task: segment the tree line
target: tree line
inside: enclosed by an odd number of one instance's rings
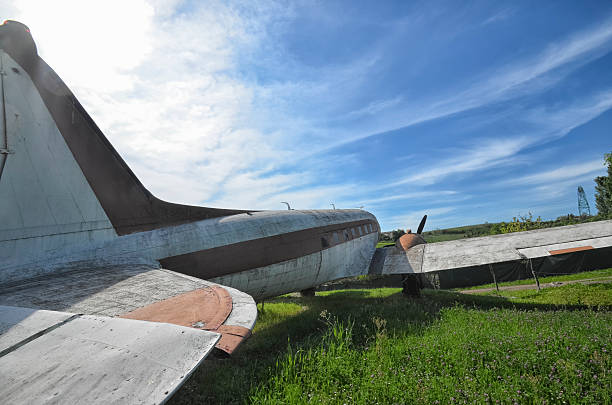
[[[595,189],[595,201],[599,216],[603,218],[612,218],[612,152],[604,154],[604,161],[607,167],[607,176],[599,176],[594,179],[596,184]]]

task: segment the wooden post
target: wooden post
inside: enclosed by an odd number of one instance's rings
[[[532,260],[530,259],[528,259],[528,262],[533,276],[536,281],[537,289],[539,293],[540,290],[540,285],[539,280],[537,275],[533,269]]]
[[[489,269],[496,287],[497,292],[499,295],[499,288],[498,283],[496,279],[496,275],[495,274],[493,268],[491,264],[489,264]]]

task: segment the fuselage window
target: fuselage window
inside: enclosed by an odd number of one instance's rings
[[[368,223],[369,231],[369,232],[373,232],[372,226],[371,222],[369,225]]]
[[[332,243],[335,244],[339,243],[339,237],[337,232],[334,232],[332,238]]]
[[[351,228],[351,231],[353,238],[357,236],[356,235],[355,228]]]
[[[344,231],[345,240],[348,241],[349,239],[349,234],[347,230]]]
[[[321,237],[321,242],[322,248],[327,248],[329,247],[329,243],[326,237]]]
[[[361,226],[359,226],[357,227],[359,236],[363,236],[363,231]]]

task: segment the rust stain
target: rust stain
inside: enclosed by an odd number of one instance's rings
[[[145,306],[128,313],[121,315],[122,318],[168,323],[200,329],[211,330],[217,329],[227,318],[231,312],[232,308],[232,302],[231,297],[227,291],[220,287],[208,287],[181,294],[171,298]]]
[[[240,343],[251,335],[251,331],[247,328],[239,326],[223,325],[216,330],[223,335],[215,347],[229,354],[232,354],[236,348],[240,345]]]
[[[233,335],[229,334],[222,334],[221,338],[215,347],[231,355],[244,339],[243,337]]]
[[[556,255],[574,252],[581,251],[590,250],[595,249],[591,246],[581,246],[583,247],[578,247],[565,249],[555,250],[551,250],[548,252],[552,255]]]
[[[214,286],[196,290],[145,306],[120,316],[122,318],[167,323],[220,333],[222,336],[216,346],[220,350],[230,354],[237,348],[242,341],[250,336],[251,332],[248,328],[223,324],[232,311],[233,306],[231,297],[227,291],[221,287]]]

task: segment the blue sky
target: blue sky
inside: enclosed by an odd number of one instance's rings
[[[75,1],[2,1],[0,15],[29,24],[42,56],[63,77],[141,180],[155,195],[170,201],[234,208],[283,209],[282,201],[289,201],[294,208],[364,208],[376,215],[384,230],[416,226],[422,214],[429,214],[428,229],[504,220],[531,212],[546,219],[577,212],[576,186],[582,185],[594,212],[593,178],[604,173],[603,154],[612,150],[612,1],[503,2],[499,1],[299,2],[106,1],[99,4]]]

